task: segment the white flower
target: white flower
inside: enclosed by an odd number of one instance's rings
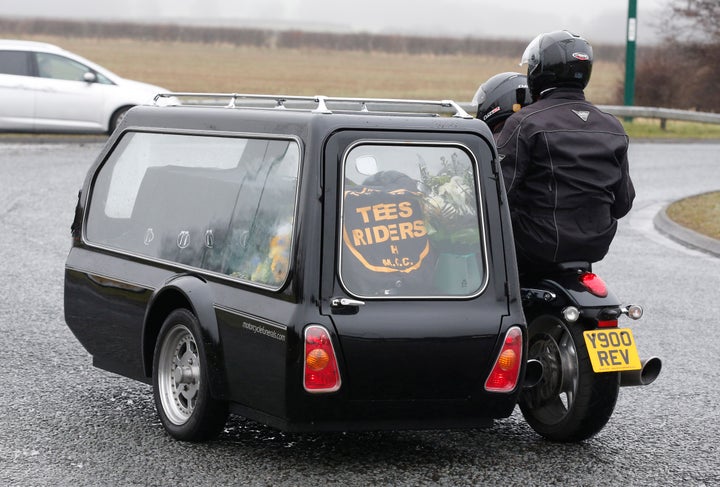
[[[438,195],[442,198],[446,205],[450,205],[456,214],[461,215],[470,215],[475,213],[474,208],[466,203],[474,200],[469,187],[464,182],[460,176],[453,176],[449,181],[438,188]]]

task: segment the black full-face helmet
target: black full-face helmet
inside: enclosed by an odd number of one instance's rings
[[[538,99],[543,91],[555,87],[573,87],[584,89],[587,85],[590,79],[592,69],[593,55],[592,47],[584,38],[566,31],[557,31],[538,35],[527,47],[522,57],[521,65],[527,63],[528,67],[527,75],[529,88],[534,100]]]
[[[527,82],[527,76],[514,72],[505,72],[493,76],[481,85],[473,98],[472,103],[478,105],[477,118],[487,123],[493,132],[497,131],[505,120],[516,111],[532,102]]]

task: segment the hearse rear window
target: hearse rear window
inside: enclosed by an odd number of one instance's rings
[[[294,139],[247,138],[131,132],[123,137],[98,173],[90,198],[85,235],[90,243],[231,276],[272,288],[279,288],[287,277],[294,221],[300,148]]]
[[[485,271],[481,215],[475,165],[469,151],[454,145],[393,144],[365,143],[353,147],[347,152],[344,161],[340,278],[349,293],[362,297],[421,297],[471,296],[480,292],[485,281]]]

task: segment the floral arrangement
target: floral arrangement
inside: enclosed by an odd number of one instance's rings
[[[423,162],[418,163],[423,189],[426,195],[423,199],[423,203],[428,233],[435,247],[442,251],[455,252],[462,252],[466,250],[475,251],[479,245],[479,223],[477,217],[477,198],[474,190],[473,173],[466,162],[460,162],[454,153],[449,160],[441,158],[441,168],[436,174],[432,174]]]
[[[279,284],[284,280],[288,272],[289,264],[289,256],[292,226],[288,223],[280,227],[275,235],[270,239],[267,257],[259,262],[251,276],[251,280],[271,284]]]

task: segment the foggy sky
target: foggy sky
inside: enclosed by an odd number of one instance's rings
[[[414,0],[366,0],[355,2],[344,0],[122,0],[3,0],[0,6],[0,16],[118,20],[138,20],[160,23],[185,23],[306,29],[346,32],[392,33],[420,35],[494,37],[531,40],[537,33],[563,29],[567,29],[582,35],[592,42],[624,44],[626,34],[628,0],[447,0],[431,2]],[[652,43],[657,37],[656,26],[667,0],[638,1],[638,43]]]

